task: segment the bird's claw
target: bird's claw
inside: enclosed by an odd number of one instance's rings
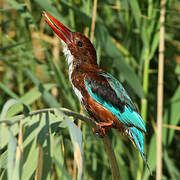
[[[113,128],[113,122],[100,122],[96,124],[100,127],[98,128],[100,129],[96,130],[93,128],[92,127],[92,131],[96,133],[100,138],[103,138],[105,136],[106,132],[106,130],[108,130],[112,128]]]

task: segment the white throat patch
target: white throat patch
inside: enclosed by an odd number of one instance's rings
[[[63,52],[65,56],[69,66],[69,79],[72,85],[74,91],[80,102],[82,102],[82,95],[80,91],[73,85],[71,77],[73,70],[73,58],[74,58],[71,53],[66,44],[62,39],[61,41],[63,45]]]

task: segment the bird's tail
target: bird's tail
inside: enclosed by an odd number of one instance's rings
[[[149,166],[147,162],[147,160],[144,153],[144,140],[143,133],[135,127],[131,127],[130,126],[128,135],[130,139],[133,143],[140,153],[142,158],[143,158],[144,162],[148,169],[151,175],[152,175],[152,173]]]

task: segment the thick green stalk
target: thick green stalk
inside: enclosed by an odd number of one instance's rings
[[[145,47],[144,56],[144,63],[143,80],[143,90],[145,97],[141,99],[141,115],[145,122],[147,121],[148,107],[148,102],[147,98],[148,94],[149,80],[149,74],[150,58],[150,45],[149,40],[150,42],[150,36],[147,40]],[[142,179],[143,163],[143,161],[139,154],[139,168],[137,176],[137,180]],[[148,17],[150,18],[152,17],[153,7],[153,2],[152,0],[148,0]],[[146,31],[147,35],[148,35],[148,30],[147,33]]]
[[[147,97],[148,93],[149,79],[149,66],[150,62],[149,55],[149,51],[148,47],[145,51],[144,61],[144,65],[143,80],[143,90],[145,97],[141,99],[141,115],[144,120],[145,122],[147,118],[147,110],[148,104]],[[137,174],[137,180],[138,180],[142,179],[143,163],[142,156],[141,158],[139,153],[139,168]]]
[[[141,115],[144,120],[145,121],[146,121],[147,115],[147,105],[148,107],[147,98],[148,93],[149,79],[149,66],[150,62],[149,55],[149,51],[147,48],[146,53],[146,54],[144,62],[144,66],[143,79],[143,89],[145,97],[141,99]]]

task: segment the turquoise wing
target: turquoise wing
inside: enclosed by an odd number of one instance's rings
[[[110,74],[108,73],[97,73],[100,75],[106,78],[106,79],[109,83],[111,87],[116,93],[119,98],[126,102],[126,104],[128,104],[131,108],[132,109],[136,111],[137,111],[137,108],[136,107],[129,96],[124,88],[120,82]]]
[[[100,104],[105,107],[113,113],[125,127],[130,127],[134,126],[143,131],[146,132],[146,129],[145,124],[143,120],[139,114],[134,104],[119,81],[117,81],[114,77],[109,74],[101,73],[96,73],[97,76],[103,76],[105,80],[103,80],[108,82],[109,86],[106,85],[106,83],[96,80],[99,79],[94,77],[96,76],[86,78],[84,81],[86,89],[90,95],[94,100]]]

